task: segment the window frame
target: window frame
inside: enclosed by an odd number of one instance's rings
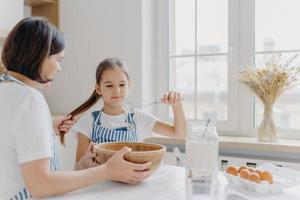
[[[220,135],[241,136],[249,137],[250,136],[255,136],[257,131],[255,127],[255,106],[254,95],[243,85],[237,81],[238,72],[246,66],[254,66],[255,62],[255,53],[262,53],[260,52],[255,52],[255,0],[246,1],[244,0],[228,0],[228,74],[228,89],[227,91],[228,120],[224,121],[217,121],[217,128]],[[165,1],[157,1],[157,66],[159,68],[157,94],[161,94],[168,90],[169,78],[169,61],[170,57],[177,57],[173,55],[169,55],[169,19],[171,12],[171,0]],[[300,139],[299,130],[277,130],[281,134],[281,138],[290,139]],[[171,121],[168,117],[168,109],[166,108],[156,110],[157,115],[163,119]],[[197,18],[195,15],[195,25],[197,30]],[[194,55],[194,56],[196,64],[198,55]],[[197,8],[197,0],[195,0],[195,8]]]

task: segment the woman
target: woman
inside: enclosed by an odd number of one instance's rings
[[[60,64],[64,57],[64,50],[65,46],[62,34],[52,25],[44,19],[36,17],[22,19],[9,34],[3,46],[1,59],[5,67],[0,76],[0,125],[1,129],[0,138],[0,199],[27,199],[31,197],[44,197],[52,195],[56,195],[71,191],[105,180],[111,180],[134,184],[139,182],[149,175],[149,163],[139,165],[125,161],[123,157],[125,153],[129,152],[130,148],[124,148],[118,152],[110,159],[105,164],[84,170],[76,171],[58,171],[59,165],[54,133],[50,112],[47,104],[43,96],[36,88],[43,88],[50,87],[54,77],[57,72],[61,71]],[[62,123],[60,120],[55,127]],[[63,127],[60,131],[66,131]]]

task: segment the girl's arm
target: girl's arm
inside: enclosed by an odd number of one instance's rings
[[[150,175],[151,171],[148,170],[151,164],[150,162],[143,164],[135,164],[124,160],[124,154],[132,150],[126,147],[117,152],[105,163],[96,167],[78,171],[60,171],[54,172],[49,170],[49,165],[50,159],[47,158],[28,162],[21,164],[21,168],[25,184],[30,193],[33,197],[38,198],[61,194],[75,190],[95,183],[99,181],[110,180],[123,182],[131,184],[135,184],[141,181]]]
[[[79,132],[78,133],[78,140],[76,154],[76,162],[74,166],[75,171],[76,170],[79,170],[97,166],[97,165],[95,162],[95,155],[93,151],[94,143],[91,142],[89,138],[88,138],[83,134]]]
[[[76,154],[76,161],[77,163],[86,152],[89,146],[90,142],[91,142],[89,138],[88,138],[82,133],[78,132],[77,135],[78,133],[78,140]]]
[[[163,98],[163,102],[170,105],[172,108],[174,115],[174,125],[159,121],[156,122],[153,128],[153,131],[157,133],[165,136],[170,137],[181,139],[184,139],[187,131],[187,124],[186,120],[181,101],[181,97],[180,93],[172,92],[168,92],[170,93],[165,94]]]

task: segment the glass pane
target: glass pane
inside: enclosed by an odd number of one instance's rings
[[[194,54],[195,44],[195,0],[171,0],[170,3],[171,7],[170,8],[170,45],[170,55],[181,55]]]
[[[169,74],[170,80],[169,78],[170,85],[169,89],[172,90],[180,92],[182,95],[183,101],[183,105],[186,116],[189,119],[194,119],[195,114],[194,101],[195,79],[195,70],[194,57],[189,57],[185,58],[174,58],[170,59],[170,70]]]
[[[286,91],[276,100],[274,107],[273,113],[276,126],[285,129],[300,129],[300,108],[299,104],[300,100],[300,87],[296,87]],[[296,54],[294,53],[286,53],[282,54],[280,59],[278,59],[279,54],[260,54],[256,55],[256,66],[258,67],[265,66],[266,62],[270,61],[271,56],[276,58],[280,64],[284,64],[291,58]],[[255,126],[258,127],[261,123],[263,112],[263,108],[262,104],[260,100],[256,98],[255,101]],[[300,55],[291,64],[291,66],[296,65],[300,65]]]
[[[300,14],[299,10],[300,6],[300,0],[256,0],[255,3],[255,34],[256,40],[255,44],[256,48],[256,51],[285,50],[294,49],[300,49],[300,28],[299,24]]]
[[[198,94],[197,101],[197,119],[205,120],[209,118],[213,120],[227,120],[227,100],[228,78],[228,65],[227,56],[208,56],[204,57],[198,57],[197,70],[197,90]]]
[[[197,47],[198,53],[218,53],[223,52],[223,53],[228,51],[228,1],[226,0],[198,0],[197,3],[197,43]]]

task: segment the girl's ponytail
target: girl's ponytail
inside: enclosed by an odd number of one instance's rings
[[[98,66],[96,72],[96,84],[99,85],[101,81],[103,72],[104,72],[107,70],[117,69],[121,69],[122,71],[126,76],[129,81],[130,79],[130,78],[125,66],[119,58],[106,58],[108,59],[104,59]],[[92,95],[91,95],[89,99],[69,114],[70,116],[71,114],[72,118],[77,115],[86,111],[94,105],[101,97],[96,91],[95,89]],[[61,143],[64,144],[64,137],[65,133],[64,132],[60,134]]]
[[[72,120],[76,115],[78,115],[86,111],[94,105],[101,97],[96,91],[95,89],[92,94],[89,98],[88,100],[87,100],[81,105],[68,114],[72,116]],[[64,146],[65,145],[64,134],[65,136],[66,132],[61,132],[60,137],[61,142]]]

